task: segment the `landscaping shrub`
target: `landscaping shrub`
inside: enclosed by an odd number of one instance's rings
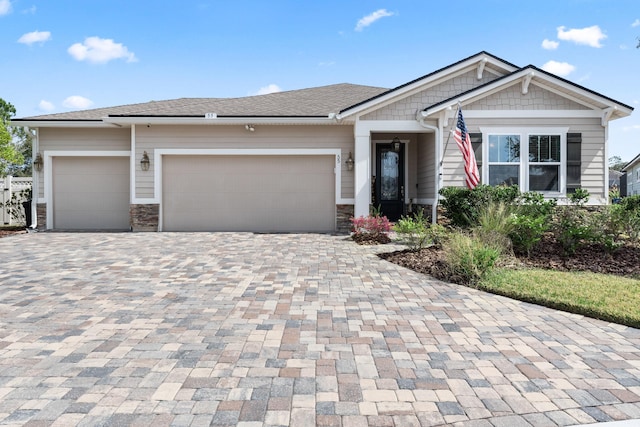
[[[602,244],[607,252],[611,253],[624,244],[621,236],[623,229],[619,212],[618,205],[612,206],[601,206],[598,211],[590,213],[589,218],[591,233],[591,240],[596,243]]]
[[[352,228],[352,238],[359,243],[388,243],[390,240],[388,234],[391,230],[391,224],[386,216],[369,215],[368,217],[361,216],[357,218],[351,218]]]
[[[556,238],[562,247],[565,255],[574,255],[579,246],[585,242],[592,239],[592,228],[589,223],[588,212],[582,208],[590,196],[587,190],[577,189],[575,193],[569,195],[569,199],[570,205],[561,207],[556,210],[555,231]]]
[[[492,246],[486,243],[481,239],[473,234],[461,233],[453,233],[445,246],[445,263],[446,267],[445,278],[456,283],[464,284],[475,287],[494,267],[501,253],[500,249]]]
[[[481,208],[478,215],[478,225],[474,230],[474,235],[484,243],[490,246],[498,249],[503,253],[511,252],[512,245],[509,236],[514,228],[511,219],[512,206],[501,202],[490,201],[487,205]]]
[[[440,206],[445,210],[445,215],[450,221],[452,226],[461,227],[465,228],[478,225],[478,217],[481,210],[491,202],[501,202],[507,204],[511,203],[519,196],[519,191],[517,186],[498,186],[480,185],[471,190],[465,188],[453,187],[448,187],[442,188],[438,193],[444,197],[440,202]]]
[[[628,238],[631,243],[636,245],[640,244],[640,195],[633,195],[622,199],[620,203],[611,207],[613,220],[618,224],[621,233],[624,233]]]
[[[512,229],[509,234],[515,252],[525,254],[529,257],[533,248],[540,242],[545,233],[550,229],[553,212],[557,202],[553,199],[546,201],[541,193],[533,192],[527,192],[520,195],[516,201],[511,218]]]
[[[401,242],[409,246],[410,250],[416,251],[429,246],[433,246],[440,247],[447,234],[446,229],[442,226],[438,224],[431,224],[428,218],[424,216],[424,211],[421,209],[410,217],[402,217],[392,228],[397,234]]]
[[[430,244],[429,237],[427,232],[430,227],[429,219],[424,216],[424,209],[420,209],[412,216],[404,216],[393,226],[393,230],[396,232],[402,243],[406,244],[412,250],[419,250]]]

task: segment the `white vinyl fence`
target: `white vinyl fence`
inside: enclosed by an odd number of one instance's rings
[[[25,225],[25,214],[21,203],[28,200],[32,184],[32,177],[16,177],[8,176],[4,178],[0,178],[0,226],[5,225]]]

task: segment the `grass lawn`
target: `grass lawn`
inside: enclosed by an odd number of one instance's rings
[[[616,276],[584,272],[565,272],[528,268],[524,269],[496,269],[477,287],[483,290],[520,300],[629,326],[640,329],[640,280]]]

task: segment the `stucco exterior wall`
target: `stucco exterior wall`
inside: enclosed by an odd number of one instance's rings
[[[416,112],[436,103],[494,80],[500,76],[485,71],[481,80],[477,79],[476,71],[474,70],[454,77],[418,93],[407,97],[395,103],[365,115],[361,117],[361,120],[415,120]]]
[[[136,175],[136,198],[152,198],[154,194],[154,149],[290,149],[303,148],[314,149],[329,148],[341,150],[341,198],[354,198],[354,171],[348,171],[345,162],[350,152],[354,150],[353,127],[349,125],[341,126],[277,126],[255,125],[255,132],[248,132],[242,125],[228,126],[185,126],[151,125],[150,127],[136,126],[136,147],[135,158],[137,164],[145,150],[152,161],[148,172],[142,172],[137,166]]]

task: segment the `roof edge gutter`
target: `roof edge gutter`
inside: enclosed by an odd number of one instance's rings
[[[102,122],[117,125],[131,125],[135,124],[152,125],[224,125],[269,124],[273,125],[284,124],[317,125],[321,125],[336,124],[335,119],[329,116],[321,117],[253,117],[249,116],[239,117],[230,117],[218,116],[213,114],[199,117],[168,117],[150,116],[146,117],[142,116],[110,116],[102,119]]]

